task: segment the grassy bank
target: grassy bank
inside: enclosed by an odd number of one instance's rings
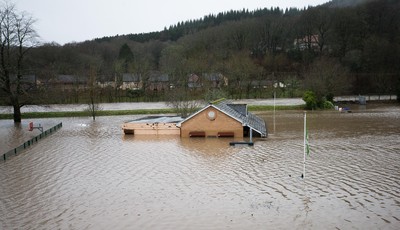
[[[63,112],[27,112],[22,114],[22,119],[33,118],[46,118],[67,117],[88,117],[90,116],[89,112],[85,111],[65,111]],[[172,109],[142,109],[140,110],[106,110],[98,111],[96,116],[108,116],[129,115],[152,114],[174,113]],[[0,114],[0,119],[13,119],[13,114]]]
[[[248,108],[249,111],[272,111],[274,108],[274,106],[270,105],[249,105]],[[275,109],[278,110],[304,110],[305,105],[278,105],[280,106],[275,106]]]
[[[109,116],[130,115],[153,114],[160,114],[175,113],[173,109],[151,109],[129,110],[104,110],[98,111],[96,116]],[[22,119],[33,118],[45,118],[68,117],[90,117],[89,112],[85,111],[66,111],[62,112],[27,112],[22,114]],[[275,108],[272,106],[267,106],[263,105],[251,106],[248,107],[249,111],[270,111]],[[291,106],[276,106],[275,109],[278,110],[300,110],[304,108],[304,105],[293,105]],[[13,119],[13,114],[0,114],[0,119]]]

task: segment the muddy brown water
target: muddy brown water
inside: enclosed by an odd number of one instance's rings
[[[335,111],[307,112],[311,151],[306,163],[306,179],[301,178],[303,167],[303,113],[299,111],[276,111],[275,133],[273,127],[273,112],[259,113],[268,123],[270,134],[267,139],[256,140],[254,147],[241,146],[235,147],[229,146],[230,139],[207,138],[183,139],[178,137],[124,136],[120,127],[122,122],[139,116],[100,117],[94,122],[87,118],[38,119],[33,121],[47,127],[63,121],[63,128],[5,162],[0,163],[0,229],[399,229],[400,223],[400,107],[392,105],[369,105],[365,107],[354,106],[351,113],[340,113]],[[0,150],[11,148],[37,134],[26,131],[29,120],[23,122],[21,127],[15,127],[11,121],[1,120],[0,125]]]

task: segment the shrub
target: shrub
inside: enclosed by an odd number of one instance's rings
[[[305,101],[306,105],[306,109],[311,110],[316,109],[317,107],[317,99],[315,93],[312,91],[306,91],[303,95],[302,99]]]
[[[321,105],[321,108],[324,109],[330,109],[334,108],[334,106],[332,102],[330,101],[323,101]]]

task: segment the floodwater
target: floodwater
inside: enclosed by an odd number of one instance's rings
[[[352,113],[340,113],[336,111],[307,112],[307,120],[311,155],[307,157],[305,180],[300,177],[303,171],[303,113],[299,111],[276,111],[275,126],[272,112],[260,114],[268,123],[270,134],[267,139],[257,139],[253,147],[241,146],[233,147],[228,144],[233,139],[164,137],[160,136],[124,136],[120,126],[122,122],[139,116],[100,117],[94,122],[89,118],[38,119],[33,121],[47,127],[63,122],[62,128],[16,156],[0,164],[0,229],[400,229],[400,106],[382,105],[353,106]],[[28,121],[16,128],[12,122],[1,120],[0,125],[0,149],[10,148],[38,133],[26,132]]]

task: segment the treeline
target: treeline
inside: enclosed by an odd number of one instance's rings
[[[236,10],[231,10],[226,12],[222,12],[215,15],[211,14],[207,15],[200,19],[190,20],[183,22],[179,22],[175,25],[172,25],[167,28],[165,27],[163,31],[146,33],[123,35],[122,36],[130,40],[138,42],[149,42],[150,40],[171,41],[176,41],[180,38],[186,35],[190,34],[212,27],[217,26],[223,23],[231,21],[238,21],[249,18],[255,18],[264,16],[269,15],[282,15],[283,11],[278,7],[268,9],[266,8],[253,11],[249,11],[248,9]],[[108,41],[120,37],[120,36],[110,36],[108,37],[98,38],[94,40],[98,42]],[[285,15],[294,14],[301,12],[296,8],[291,8],[285,10]]]
[[[72,43],[61,46],[57,44],[45,44],[30,51],[25,68],[27,74],[34,74],[45,81],[59,74],[71,74],[81,76],[92,74],[99,81],[117,81],[117,86],[122,83],[121,74],[130,73],[140,75],[145,86],[150,72],[158,71],[168,75],[171,86],[182,86],[186,91],[191,90],[187,83],[191,74],[201,76],[212,73],[222,74],[226,78],[228,83],[217,88],[231,97],[271,97],[273,90],[277,90],[280,96],[301,96],[305,90],[311,90],[320,98],[330,98],[334,95],[347,94],[400,94],[400,2],[396,0],[357,0],[351,1],[335,0],[323,5],[302,9],[286,9],[274,8],[249,11],[245,9],[204,16],[200,19],[181,22],[162,31],[142,34],[134,34],[105,37],[79,43]],[[156,100],[162,100],[167,93],[157,92]],[[140,96],[146,97],[146,88]],[[202,89],[206,94],[209,89]]]

